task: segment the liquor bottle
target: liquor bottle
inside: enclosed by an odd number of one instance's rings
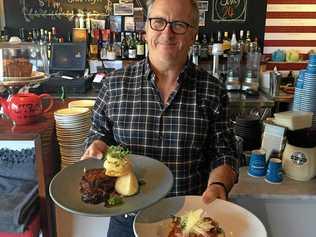
[[[88,34],[90,34],[91,30],[91,19],[89,15],[88,13],[86,19],[85,24],[87,31]]]
[[[52,37],[52,32],[49,31],[48,34],[47,50],[47,56],[49,60],[51,57],[51,51]]]
[[[254,47],[256,52],[261,52],[261,49],[259,44],[259,40],[257,36],[255,36],[254,40],[253,44],[254,42]]]
[[[107,58],[108,46],[109,46],[107,42],[103,42],[100,49],[100,59],[102,60],[106,60]]]
[[[26,41],[25,31],[23,27],[22,27],[20,28],[19,29],[19,36],[22,42]]]
[[[58,43],[58,38],[57,34],[56,29],[55,27],[52,27],[51,32],[51,39],[52,43]]]
[[[134,34],[132,32],[132,35],[129,41],[128,48],[128,58],[131,59],[136,59],[136,49],[137,51],[136,46],[136,42]]]
[[[78,14],[75,13],[73,21],[74,21],[74,28],[80,28],[80,22]]]
[[[29,40],[29,42],[38,43],[38,34],[36,29],[34,27],[32,30],[32,34],[31,36],[29,32],[28,42]]]
[[[224,54],[228,54],[230,50],[231,46],[231,42],[229,38],[228,32],[224,32],[223,45]]]
[[[241,56],[243,56],[245,52],[245,44],[244,35],[244,31],[242,30],[240,30],[238,45],[238,48],[240,51]]]
[[[208,49],[208,43],[207,36],[208,35],[204,34],[203,33],[202,38],[200,49],[200,56],[201,60],[207,60],[209,56]]]
[[[138,35],[138,39],[136,44],[136,48],[138,49],[136,49],[137,59],[143,59],[145,56],[145,43],[142,36],[142,33],[139,33]]]
[[[116,59],[121,59],[121,43],[118,38],[118,33],[114,32],[113,33],[113,45],[112,43],[113,50],[115,54]]]
[[[39,39],[39,43],[40,45],[44,45],[44,41],[45,35],[44,37],[45,32],[44,34],[44,30],[42,27],[40,30]]]
[[[250,50],[250,45],[251,41],[250,32],[248,29],[246,32],[245,47],[245,51],[247,54]]]
[[[192,47],[192,63],[197,65],[199,64],[200,48],[201,46],[199,42],[198,35],[197,33],[195,41]]]
[[[232,53],[236,53],[238,50],[238,44],[236,36],[236,34],[237,33],[233,32],[231,40],[231,51]]]
[[[110,34],[109,39],[109,41],[107,53],[107,60],[116,60],[116,56],[113,45],[114,41],[113,40],[113,36],[114,35]]]
[[[27,41],[29,42],[33,42],[33,38],[31,30],[29,33],[28,31]],[[2,38],[2,37],[1,36],[1,38]]]
[[[128,59],[128,47],[127,38],[124,32],[121,32],[121,58],[124,59]]]
[[[223,43],[222,38],[221,31],[218,31],[217,33],[217,37],[215,43]]]
[[[82,14],[80,14],[79,19],[79,28],[85,28],[85,24],[84,15]]]
[[[98,59],[98,46],[99,36],[100,38],[99,33],[99,29],[95,29],[93,32],[93,34],[90,34],[91,38],[90,36],[89,53],[89,58],[92,59]]]
[[[208,53],[210,57],[211,58],[212,58],[211,55],[212,57],[212,52],[214,41],[214,37],[212,31],[210,34],[210,37],[208,45]]]
[[[113,44],[110,43],[108,46],[107,53],[107,60],[116,60],[116,55],[114,50],[113,49]]]

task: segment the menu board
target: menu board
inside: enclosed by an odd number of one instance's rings
[[[213,0],[212,11],[212,21],[217,22],[244,22],[246,21],[247,13],[247,0]]]
[[[110,15],[112,12],[113,4],[111,0],[35,0],[31,1],[27,0],[19,0],[21,8],[22,13],[24,17],[25,21],[29,22],[37,18],[41,18],[60,19],[64,17],[68,18],[71,21],[74,15],[83,12],[88,12],[92,16],[98,16],[102,17]]]

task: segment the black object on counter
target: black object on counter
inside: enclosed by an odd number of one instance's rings
[[[244,151],[250,150],[259,149],[261,145],[261,138],[262,128],[260,118],[250,117],[243,116],[245,117],[237,117],[234,126],[235,132],[237,136],[242,137],[243,141],[243,147]]]
[[[306,128],[308,129],[302,129],[293,131],[289,130],[288,129],[286,135],[289,144],[298,147],[307,148],[311,148],[316,146],[316,130],[314,129]]]

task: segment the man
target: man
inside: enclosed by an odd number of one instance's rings
[[[88,147],[82,159],[90,157],[101,157],[109,145],[118,144],[128,148],[134,154],[145,155],[164,162],[171,170],[174,176],[174,186],[169,195],[202,195],[204,202],[208,203],[217,198],[226,199],[229,191],[237,180],[238,164],[234,149],[234,137],[228,124],[226,107],[227,99],[223,86],[218,79],[214,78],[188,61],[188,52],[195,39],[198,28],[199,15],[196,0],[157,0],[149,2],[148,9],[148,18],[146,24],[146,39],[149,51],[148,58],[124,69],[115,72],[106,79],[97,99],[92,120],[92,127],[87,143]],[[111,218],[108,236],[113,237],[133,236],[132,229],[133,216]]]

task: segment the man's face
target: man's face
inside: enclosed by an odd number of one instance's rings
[[[150,58],[154,58],[167,63],[174,64],[178,62],[183,62],[187,57],[188,52],[190,47],[193,43],[195,38],[196,30],[189,26],[187,30],[184,34],[176,34],[172,31],[170,23],[168,24],[163,31],[156,31],[150,28],[149,20],[146,23],[146,38],[148,45],[149,54]],[[192,8],[189,1],[185,0],[156,0],[153,5],[150,13],[149,18],[162,18],[168,21],[180,21],[188,23],[192,26]]]

